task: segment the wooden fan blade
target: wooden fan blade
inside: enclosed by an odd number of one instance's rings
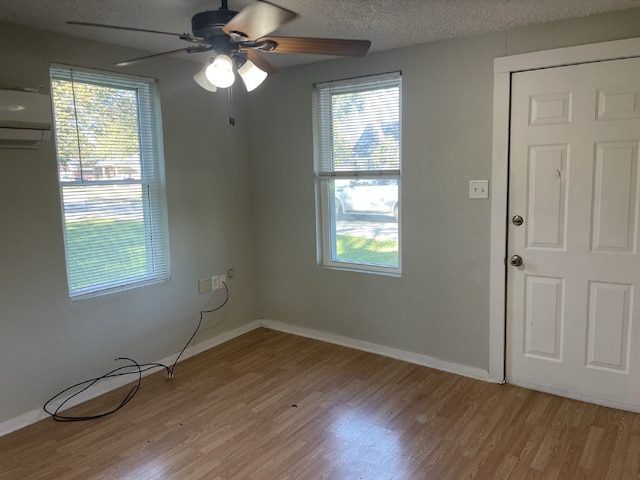
[[[131,59],[121,62],[114,64],[114,66],[120,67],[134,64],[144,60],[167,55],[184,52],[187,53],[196,53],[208,51],[213,49],[213,46],[208,46],[192,47],[188,47],[144,56]]]
[[[298,16],[295,12],[288,10],[265,1],[257,0],[251,3],[244,8],[223,27],[223,31],[228,34],[234,32],[238,32],[242,34],[250,40],[255,39],[270,33]]]
[[[179,37],[182,39],[195,42],[202,42],[206,40],[201,37],[196,37],[192,35],[186,34],[180,34],[169,32],[137,28],[104,24],[86,22],[70,21],[65,22],[70,25],[75,25],[96,27],[114,29],[132,31],[138,32],[151,33],[175,36]]]
[[[277,73],[277,69],[269,62],[265,59],[254,49],[242,49],[247,52],[248,59],[253,62],[256,66],[268,74],[273,74]]]
[[[370,48],[371,42],[367,40],[332,39],[320,38],[286,37],[276,37],[271,36],[261,38],[255,43],[260,43],[264,41],[270,41],[277,44],[273,50],[265,50],[274,53],[316,54],[321,55],[348,56],[364,56]]]

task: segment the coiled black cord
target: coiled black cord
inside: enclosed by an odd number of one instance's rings
[[[178,362],[200,329],[203,319],[204,314],[212,313],[219,310],[225,306],[229,299],[229,290],[225,282],[221,282],[225,289],[226,295],[225,299],[220,305],[213,309],[201,311],[199,320],[195,330],[176,358],[171,367],[157,362],[141,364],[130,358],[126,357],[120,357],[115,359],[115,361],[127,360],[131,364],[118,367],[98,377],[80,382],[65,389],[49,399],[43,406],[44,411],[51,416],[56,421],[64,422],[71,421],[86,421],[104,417],[116,412],[126,405],[136,394],[141,384],[144,372],[156,368],[164,368],[167,372],[167,378],[173,378],[175,369]],[[71,400],[80,394],[84,392],[100,381],[109,378],[127,375],[137,374],[137,381],[128,392],[125,397],[117,406],[110,410],[102,413],[92,415],[80,416],[64,415],[59,413],[62,408]],[[48,408],[50,403],[61,397],[68,392],[83,385],[85,386],[78,391],[68,396],[56,409],[52,411]]]

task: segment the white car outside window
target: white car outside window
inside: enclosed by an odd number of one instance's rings
[[[335,212],[336,220],[342,219],[345,214],[368,215],[384,215],[393,216],[397,221],[398,217],[398,184],[396,179],[363,179],[341,180],[336,179],[335,182]]]

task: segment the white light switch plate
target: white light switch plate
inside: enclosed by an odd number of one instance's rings
[[[489,184],[488,180],[469,180],[469,199],[489,199]]]

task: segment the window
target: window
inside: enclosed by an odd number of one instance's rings
[[[100,73],[55,65],[50,71],[59,177],[69,290],[71,298],[81,298],[166,280],[169,276],[167,223],[159,104],[154,81],[149,79]]]
[[[356,270],[399,274],[401,270],[400,232],[401,128],[401,73],[392,73],[355,79],[319,84],[314,88],[314,121],[316,173],[319,196],[320,257],[322,265]]]

